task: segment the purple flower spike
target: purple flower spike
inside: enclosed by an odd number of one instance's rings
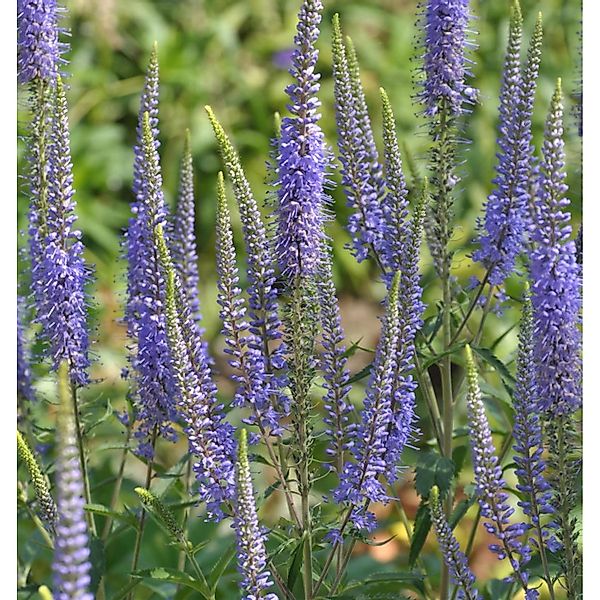
[[[152,440],[159,433],[168,439],[175,439],[171,423],[176,417],[175,403],[176,389],[173,377],[166,327],[165,302],[165,281],[160,269],[159,258],[154,237],[154,227],[167,221],[162,190],[162,181],[159,159],[152,128],[150,114],[145,112],[142,121],[144,160],[141,172],[144,176],[141,181],[142,201],[135,204],[136,216],[131,220],[127,238],[128,248],[128,301],[126,315],[129,334],[134,343],[134,353],[130,359],[133,367],[136,386],[134,400],[139,427],[135,435],[141,441],[140,452],[147,456],[152,455]]]
[[[537,22],[530,46],[526,68],[522,75],[520,61],[522,19],[519,4],[515,1],[511,23],[500,101],[500,121],[498,141],[499,146],[497,175],[494,181],[496,188],[488,198],[482,232],[478,241],[480,247],[474,254],[474,260],[481,262],[490,270],[488,280],[491,285],[500,285],[513,271],[516,258],[522,250],[525,230],[528,220],[529,190],[533,154],[531,122],[541,55],[542,30],[540,17]]]
[[[537,381],[540,409],[553,415],[569,415],[581,407],[581,347],[580,314],[582,305],[580,283],[580,269],[577,263],[575,242],[569,239],[571,235],[570,215],[567,210],[570,201],[565,196],[567,189],[565,182],[565,157],[563,135],[563,110],[561,85],[559,80],[551,104],[546,124],[540,180],[540,187],[535,202],[535,212],[531,235],[534,246],[531,259],[532,300],[534,315],[535,356],[537,371]]]
[[[506,484],[502,476],[502,471],[497,458],[488,421],[486,416],[478,380],[478,376],[470,347],[467,345],[467,380],[468,386],[467,407],[473,467],[477,494],[482,516],[486,519],[484,526],[489,533],[498,539],[499,543],[490,545],[490,549],[502,560],[507,557],[523,589],[527,590],[527,576],[521,569],[530,559],[530,548],[521,540],[530,527],[525,523],[521,522],[511,524],[510,519],[515,510],[507,503],[508,495],[505,491]]]
[[[184,152],[180,174],[179,193],[171,243],[172,254],[176,271],[182,285],[186,302],[190,309],[195,322],[199,323],[201,319],[198,289],[199,276],[198,271],[198,259],[196,245],[195,222],[195,202],[193,176],[193,167],[189,129],[186,133]]]
[[[18,0],[17,28],[18,34],[18,79],[20,83],[26,83],[34,80],[53,81],[59,73],[58,68],[61,58],[61,54],[66,50],[66,45],[58,41],[61,30],[58,26],[59,16],[63,9],[58,6],[56,0]]]
[[[263,432],[272,431],[279,432],[280,428],[278,412],[272,408],[269,396],[269,390],[261,352],[257,349],[248,345],[247,333],[249,326],[245,319],[246,309],[238,284],[239,278],[234,245],[223,177],[220,171],[218,178],[217,196],[218,200],[216,231],[216,247],[218,282],[218,292],[217,301],[221,308],[220,315],[223,326],[222,333],[225,338],[226,348],[225,352],[230,356],[229,364],[236,372],[232,377],[238,385],[233,404],[250,408],[253,414],[246,420],[246,424],[257,424]]]
[[[166,281],[165,311],[174,376],[178,393],[178,407],[185,424],[185,431],[188,438],[190,451],[198,461],[193,467],[199,484],[200,500],[206,502],[209,518],[219,519],[223,516],[221,504],[232,499],[235,491],[234,474],[235,442],[233,436],[234,428],[224,420],[223,405],[218,402],[216,386],[213,381],[210,367],[206,354],[196,352],[203,345],[196,329],[191,308],[178,300],[186,296],[174,266],[165,241],[161,223],[155,230],[156,243]],[[190,337],[197,337],[196,341],[190,342]]]
[[[540,544],[548,534],[548,528],[542,528],[541,515],[553,513],[551,488],[544,475],[546,464],[543,457],[544,450],[542,434],[542,420],[539,410],[539,400],[535,377],[535,367],[533,351],[533,326],[531,300],[526,296],[523,307],[519,337],[519,347],[515,390],[513,404],[515,412],[513,435],[515,442],[513,448],[515,452],[514,461],[517,467],[515,471],[518,478],[517,488],[523,495],[523,499],[518,502],[524,513],[529,516],[532,526],[537,530]]]
[[[88,381],[88,348],[89,344],[86,319],[87,298],[84,289],[87,278],[80,232],[74,226],[76,220],[69,130],[67,101],[61,77],[56,78],[56,94],[48,160],[48,202],[45,232],[38,263],[32,265],[32,278],[35,282],[34,289],[37,310],[36,319],[42,326],[42,336],[48,345],[48,351],[55,370],[64,359],[69,363],[71,381],[76,385],[86,385]]]
[[[431,489],[430,506],[431,520],[444,561],[447,566],[452,582],[458,586],[457,599],[462,600],[481,600],[482,596],[475,590],[475,577],[469,568],[467,559],[460,547],[444,514],[443,508],[440,502],[438,489],[436,485]]]
[[[338,486],[333,495],[335,501],[354,507],[348,521],[358,530],[372,531],[376,525],[374,515],[365,509],[369,502],[385,502],[389,500],[385,487],[379,480],[379,476],[385,473],[387,467],[385,459],[389,429],[393,420],[391,404],[392,392],[396,367],[395,352],[399,337],[399,321],[398,308],[400,274],[394,278],[387,300],[386,313],[372,369],[360,422],[351,451],[355,462],[346,462]]]
[[[76,439],[71,397],[68,379],[68,366],[63,362],[59,369],[60,406],[57,425],[58,442],[56,468],[56,484],[58,519],[56,527],[54,556],[52,565],[54,584],[53,597],[59,600],[93,600],[93,596],[89,591],[91,569],[88,531],[85,516],[84,487]]]
[[[17,298],[17,392],[20,405],[36,400],[32,385],[29,350],[26,338],[25,331],[24,315],[25,311],[25,301],[20,295]],[[20,411],[22,417],[23,411]]]
[[[422,90],[419,95],[421,101],[425,106],[425,115],[435,116],[442,106],[453,116],[457,116],[464,112],[464,103],[474,103],[477,98],[477,91],[466,84],[466,79],[470,74],[466,50],[473,45],[469,40],[468,26],[471,19],[468,0],[428,0],[424,11],[425,29],[423,68],[425,76]]]
[[[235,515],[232,526],[236,531],[238,569],[243,578],[241,585],[244,600],[277,600],[277,595],[268,591],[273,585],[270,572],[267,567],[267,555],[265,545],[265,535],[259,524],[247,452],[246,430],[242,429],[238,451],[237,474],[237,490],[235,508]]]
[[[318,55],[315,44],[318,37],[321,18],[322,4],[320,0],[304,0],[299,13],[294,52],[290,72],[295,81],[287,87],[286,91],[290,99],[289,109],[292,116],[283,118],[280,137],[277,141],[277,184],[278,190],[276,252],[282,274],[287,277],[313,276],[318,267],[321,244],[324,237],[323,226],[325,200],[323,190],[328,159],[323,134],[318,124],[320,117],[318,110],[320,103],[317,98],[320,75],[315,72]]]
[[[355,77],[353,81],[348,58],[348,54],[344,45],[338,15],[335,15],[333,21],[333,40],[332,45],[335,103],[338,134],[338,145],[342,167],[342,181],[347,200],[347,205],[354,211],[349,220],[348,229],[352,237],[353,252],[359,262],[365,260],[370,253],[378,260],[384,230],[383,211],[381,204],[383,193],[381,170],[374,145],[370,143],[372,136],[360,84]]]
[[[345,355],[344,334],[341,324],[341,317],[336,295],[332,274],[330,251],[328,247],[324,245],[321,259],[320,276],[317,283],[317,292],[319,300],[322,331],[323,352],[320,359],[320,366],[324,374],[324,406],[327,413],[323,420],[327,426],[326,433],[330,440],[326,451],[328,455],[336,457],[335,469],[341,474],[344,464],[344,452],[352,445],[350,440],[355,428],[348,420],[353,407],[347,398],[351,388],[349,384],[350,374],[347,368],[347,359]]]

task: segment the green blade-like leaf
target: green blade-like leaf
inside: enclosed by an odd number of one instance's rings
[[[415,564],[423,547],[431,527],[431,518],[428,504],[424,501],[422,501],[416,514],[411,545],[409,553],[409,566],[413,567]]]
[[[100,504],[85,504],[84,509],[89,512],[100,516],[107,517],[136,529],[138,528],[138,520],[136,516],[131,513],[124,513],[112,510]]]
[[[211,590],[203,583],[184,572],[175,569],[163,567],[157,567],[153,568],[136,571],[131,575],[135,578],[142,579],[149,579],[181,585],[188,587],[198,592],[205,598],[209,600],[213,597]]]
[[[214,592],[222,575],[235,555],[236,553],[236,542],[234,541],[220,557],[209,574],[207,579],[209,587]]]

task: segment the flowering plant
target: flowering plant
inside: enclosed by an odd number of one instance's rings
[[[519,1],[513,0],[500,96],[496,176],[477,229],[470,260],[481,277],[468,284],[456,276],[456,213],[461,204],[463,137],[482,100],[472,68],[477,58],[470,0],[426,0],[418,20],[419,48],[415,101],[428,136],[429,154],[419,167],[403,147],[389,94],[381,87],[381,151],[362,83],[357,48],[343,35],[340,15],[333,15],[331,44],[337,154],[324,136],[319,49],[324,7],[321,0],[301,0],[289,72],[287,114],[278,120],[268,164],[269,193],[262,208],[233,141],[212,107],[204,107],[223,164],[215,183],[216,306],[201,294],[191,133],[186,131],[176,207],[167,202],[162,173],[158,45],[153,46],[140,96],[135,136],[130,214],[122,242],[125,288],[122,321],[127,337],[123,375],[129,393],[100,417],[87,393],[103,384],[94,378],[92,269],[85,260],[84,239],[78,227],[73,175],[62,10],[54,0],[18,0],[18,80],[27,96],[28,269],[21,274],[17,337],[19,489],[19,515],[51,558],[52,576],[33,566],[37,557],[20,563],[19,591],[60,599],[230,597],[233,583],[244,599],[401,597],[422,598],[580,598],[582,581],[579,535],[580,473],[582,260],[572,228],[566,179],[564,98],[560,78],[550,101],[541,148],[536,147],[532,121],[544,47],[541,15],[527,37]],[[346,338],[336,284],[330,227],[336,219],[332,194],[338,180],[347,202],[348,255],[371,266],[381,284],[382,315],[375,349],[365,349]],[[386,506],[397,508],[410,546],[405,564],[397,570],[353,576],[356,547],[380,544],[376,534]],[[521,313],[514,370],[495,350],[515,325],[493,341],[488,334],[490,315],[511,304]],[[95,456],[97,427],[117,422],[125,434],[106,449],[119,451],[117,474],[103,481]],[[469,559],[477,531],[487,533],[490,553],[501,563],[503,579],[480,578]],[[144,557],[153,526],[174,551],[150,567]],[[209,345],[201,312],[219,312],[222,353]],[[413,472],[420,503],[411,525],[400,490]],[[43,378],[56,382],[58,408],[40,409]],[[127,572],[111,559],[119,537],[127,538]],[[423,550],[429,533],[437,542],[437,573]],[[465,546],[454,532],[472,512],[472,532]],[[364,368],[352,373],[351,360],[359,350],[370,356]],[[180,458],[166,467],[161,450],[180,447]],[[236,243],[239,219],[246,267],[241,269]],[[424,282],[422,264],[431,261],[435,278]],[[200,514],[204,537],[197,537],[193,514]],[[269,477],[269,485],[258,485],[258,470]],[[217,554],[205,552],[214,534]]]

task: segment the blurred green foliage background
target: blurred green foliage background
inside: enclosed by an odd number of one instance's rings
[[[171,204],[175,201],[179,164],[186,127],[191,129],[196,175],[198,206],[197,230],[204,322],[214,355],[222,356],[215,293],[214,238],[216,173],[221,166],[203,106],[210,103],[238,147],[257,198],[266,197],[266,164],[274,131],[274,112],[286,113],[284,88],[290,80],[282,60],[292,43],[299,1],[292,0],[68,0],[64,25],[71,30],[68,73],[74,173],[79,222],[96,280],[94,290],[95,351],[99,358],[94,374],[106,383],[87,392],[91,400],[103,397],[118,405],[127,390],[119,372],[125,365],[125,338],[118,320],[123,313],[125,264],[121,257],[122,234],[129,216],[135,126],[145,67],[154,40],[158,42],[161,76],[161,150],[165,195]],[[415,0],[326,0],[320,47],[322,126],[334,151],[336,142],[331,71],[331,16],[339,11],[345,33],[353,38],[361,61],[362,77],[376,133],[380,131],[379,85],[385,87],[393,103],[401,142],[424,173],[428,143],[426,130],[413,102],[413,74],[418,58]],[[461,150],[464,159],[456,208],[457,275],[462,283],[475,271],[468,259],[474,227],[490,188],[495,163],[497,100],[508,24],[509,0],[473,0],[472,6],[475,16],[474,85],[481,90],[481,102],[464,123],[463,137],[469,142]],[[544,13],[545,41],[534,126],[538,148],[545,113],[557,77],[562,77],[567,100],[568,181],[575,223],[580,221],[581,203],[580,142],[571,101],[580,81],[579,55],[580,3],[572,0],[522,0],[526,36],[531,33],[538,10]],[[358,265],[345,247],[347,211],[337,172],[331,192],[335,217],[329,228],[335,250],[335,271],[348,337],[371,347],[376,343],[378,303],[383,293],[369,264]],[[373,561],[402,561],[402,536],[392,516],[389,530],[399,535],[390,554],[376,548],[365,552],[365,569],[373,569]],[[158,531],[146,538],[154,542],[144,564],[169,564],[169,548],[158,543]],[[423,268],[431,314],[437,296],[431,264],[424,250]],[[117,451],[93,458],[108,481],[115,470]],[[18,226],[25,231],[27,200],[24,188],[18,200]],[[22,94],[19,111],[20,127],[24,133],[28,116],[26,100]],[[111,555],[111,569],[126,571],[116,549]],[[214,527],[197,520],[198,536],[209,536]],[[213,541],[208,548],[208,563],[223,549]],[[24,173],[23,148],[19,143],[19,173]],[[129,484],[124,490],[132,506],[135,502]],[[127,474],[133,480],[140,476],[134,465]],[[27,293],[27,275],[22,276],[22,293]],[[110,499],[110,486],[99,495]],[[491,327],[501,328],[502,319],[496,319]],[[47,382],[42,381],[39,388],[49,390]]]

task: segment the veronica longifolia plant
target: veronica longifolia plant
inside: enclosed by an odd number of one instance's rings
[[[29,474],[19,485],[19,513],[31,539],[53,551],[54,598],[141,598],[151,594],[220,598],[239,592],[244,599],[372,597],[409,590],[425,600],[524,596],[577,599],[580,592],[579,501],[581,377],[581,232],[574,241],[567,193],[562,91],[558,85],[547,118],[541,159],[536,158],[534,104],[541,63],[542,27],[538,17],[524,58],[524,20],[517,0],[512,7],[500,93],[496,175],[482,196],[487,198],[473,248],[453,216],[472,213],[460,203],[478,199],[462,142],[485,130],[485,118],[469,123],[477,111],[471,5],[468,0],[426,0],[421,6],[417,102],[429,131],[428,166],[422,170],[412,155],[406,114],[394,115],[394,97],[381,88],[380,114],[369,111],[369,87],[363,88],[358,50],[334,15],[332,26],[332,78],[338,164],[326,138],[329,113],[321,61],[323,1],[300,0],[286,91],[288,105],[272,142],[269,183],[264,212],[233,143],[210,107],[206,108],[225,168],[217,177],[215,200],[201,198],[203,211],[215,213],[216,300],[201,295],[210,280],[210,266],[196,242],[197,218],[191,138],[187,131],[174,210],[163,187],[159,117],[159,70],[156,44],[152,49],[141,93],[134,143],[131,212],[123,245],[126,264],[127,399],[119,399],[117,385],[89,400],[88,270],[76,221],[66,91],[60,74],[63,50],[60,10],[53,0],[21,0],[18,4],[18,77],[30,99],[26,141],[30,273],[19,289],[31,288],[32,305],[20,298],[17,331],[18,453]],[[362,283],[371,274],[378,280],[371,293],[382,301],[380,327],[370,349],[364,341],[346,339],[349,295],[335,285],[340,279]],[[410,543],[407,568],[357,579],[356,549],[366,570],[378,527],[396,532],[396,512],[382,508],[396,502]],[[478,518],[466,548],[461,550],[470,505],[477,503],[504,581],[486,582],[469,565]],[[502,301],[522,309],[517,348],[512,324],[493,320],[494,299],[509,277],[512,297]],[[51,570],[19,562],[19,590],[47,597],[50,590],[36,581]],[[133,410],[119,421],[127,428],[123,440],[112,443],[112,407],[96,408],[107,397]],[[58,371],[62,403],[45,416],[47,379]],[[401,504],[414,477],[421,500],[415,519]],[[132,559],[128,582],[113,555],[116,538]],[[334,225],[338,181],[346,204],[345,230]],[[429,530],[437,541],[440,578],[432,578]],[[356,272],[338,258],[345,244],[361,267]],[[517,302],[524,264],[531,289]],[[470,290],[462,280],[466,264],[477,276]],[[37,363],[41,348],[52,361],[49,374]],[[104,452],[119,452],[120,461],[114,472]],[[160,534],[172,545],[151,555]],[[429,244],[429,256],[421,257],[423,230]],[[468,429],[472,460],[466,458],[465,421]],[[154,563],[171,549],[168,566]],[[112,493],[102,492],[109,471]],[[228,205],[228,184],[236,203]],[[212,338],[219,328],[222,346]]]

